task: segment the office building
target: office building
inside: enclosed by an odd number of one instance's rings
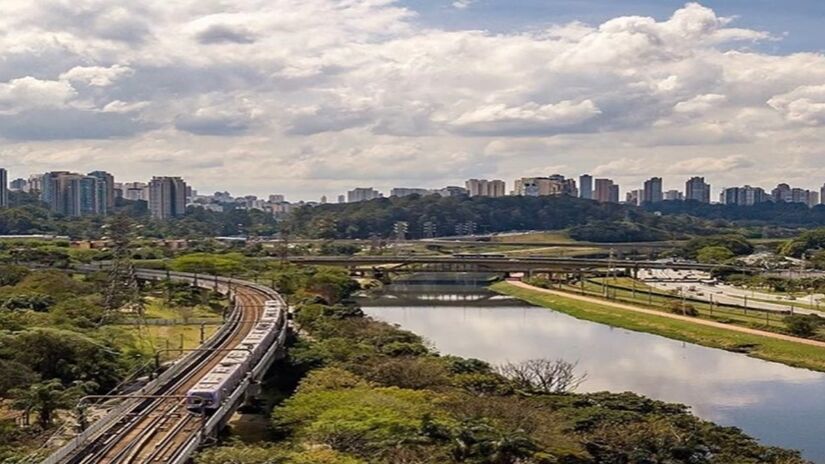
[[[269,195],[269,202],[272,203],[281,203],[285,202],[285,196],[282,194],[271,194],[273,195]]]
[[[185,215],[187,184],[179,177],[154,177],[149,184],[149,209],[152,217],[156,219],[163,220],[179,217]]]
[[[391,197],[404,197],[412,195],[418,195],[422,196],[430,194],[431,192],[430,190],[422,188],[392,188],[390,194]]]
[[[469,179],[465,184],[469,196],[474,197],[502,197],[506,195],[506,184],[503,180]]]
[[[373,188],[355,188],[347,193],[347,202],[350,203],[373,200],[382,197],[381,193]]]
[[[98,178],[102,184],[101,188],[105,195],[104,204],[107,211],[111,211],[115,205],[115,181],[113,175],[104,171],[93,171],[88,174],[88,176]]]
[[[120,189],[122,192],[122,198],[132,201],[149,201],[149,189],[148,184],[141,182],[128,182],[120,184]]]
[[[579,177],[579,193],[580,198],[585,199],[593,199],[593,178],[590,174],[585,174]]]
[[[619,203],[619,186],[610,179],[594,179],[594,192],[593,199],[600,202],[611,203]]]
[[[792,202],[792,189],[788,184],[782,183],[772,190],[771,195],[773,201],[778,203],[785,202]]]
[[[578,189],[575,179],[566,179],[564,176],[556,174],[548,177],[527,177],[516,180],[515,183],[514,194],[520,196],[557,196],[559,195],[578,196]]]
[[[658,177],[654,177],[644,182],[644,185],[642,201],[644,203],[658,203],[663,201],[663,195],[662,178]]]
[[[38,174],[34,175],[31,175],[28,180],[28,193],[39,194],[42,192],[42,182],[43,176]]]
[[[7,180],[8,175],[6,169],[0,167],[0,208],[8,207],[9,202],[8,187],[8,178]]]
[[[711,191],[711,186],[705,182],[705,177],[693,177],[686,182],[686,186],[684,198],[687,201],[697,201],[703,203],[710,203]]]

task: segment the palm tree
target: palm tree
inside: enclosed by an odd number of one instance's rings
[[[45,382],[34,383],[27,388],[14,389],[10,391],[13,400],[13,407],[24,411],[27,424],[31,414],[36,412],[39,426],[44,429],[48,428],[52,423],[55,412],[62,409],[70,409],[76,401],[94,387],[93,382],[76,382],[69,387],[64,386],[59,379],[53,379]]]

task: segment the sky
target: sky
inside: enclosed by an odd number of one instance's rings
[[[354,187],[436,187],[461,184],[468,178],[501,178],[509,183],[522,176],[588,173],[617,180],[625,190],[638,188],[647,176],[664,176],[666,188],[683,188],[687,177],[703,174],[715,187],[749,184],[771,188],[781,181],[817,190],[825,181],[825,58],[822,28],[825,2],[809,0],[770,1],[766,0],[717,0],[695,3],[661,0],[199,0],[121,2],[113,0],[0,0],[0,163],[14,178],[48,170],[111,171],[119,181],[142,181],[154,175],[180,175],[202,193],[227,190],[237,195],[283,193],[291,200],[334,197]]]

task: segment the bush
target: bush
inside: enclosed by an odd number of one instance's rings
[[[675,301],[671,303],[669,308],[671,312],[675,314],[688,316],[693,317],[697,317],[701,314],[692,304]]]
[[[823,323],[823,319],[815,315],[792,315],[785,317],[784,321],[789,332],[794,335],[801,337],[808,338],[816,334],[817,330]]]

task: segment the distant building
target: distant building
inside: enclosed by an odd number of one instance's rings
[[[658,177],[654,177],[644,182],[643,196],[641,200],[644,203],[658,203],[663,201],[663,189],[662,178]]]
[[[685,200],[690,201],[692,200],[704,203],[710,203],[711,191],[711,186],[705,182],[705,177],[693,177],[686,182],[685,197],[684,195]]]
[[[434,191],[434,193],[439,195],[442,197],[466,196],[468,193],[467,189],[457,186],[448,186],[441,189]]]
[[[502,197],[506,195],[506,184],[503,180],[469,179],[465,184],[469,196],[474,197]]]
[[[6,169],[0,167],[0,207],[3,208],[8,207],[8,178],[7,180],[8,175]]]
[[[430,194],[431,192],[430,190],[422,188],[392,188],[390,194],[391,197],[404,197],[412,195],[418,195],[422,196]]]
[[[618,186],[610,179],[594,179],[594,199],[597,201],[607,203],[618,203],[620,191]]]
[[[269,195],[269,202],[272,203],[281,203],[285,202],[285,196],[281,194],[271,194],[273,195]]]
[[[320,204],[326,204],[327,202],[327,197],[324,195],[322,195],[320,199]]]
[[[548,177],[532,177],[522,178],[515,181],[514,194],[520,196],[552,196],[565,195],[577,197],[579,193],[575,179],[566,179],[564,176],[556,174]]]
[[[667,201],[683,201],[685,198],[684,194],[681,191],[677,190],[669,190],[665,192],[664,193],[664,200]]]
[[[585,199],[593,199],[593,178],[590,174],[585,174],[579,177],[579,193],[580,198]]]
[[[773,201],[778,203],[783,202],[792,202],[792,189],[788,184],[782,183],[772,190],[771,195]]]
[[[720,195],[720,202],[727,205],[732,205],[749,206],[770,201],[771,201],[771,196],[762,188],[745,185],[747,186],[740,187],[728,188],[724,189]]]
[[[101,198],[107,212],[112,210],[115,205],[115,183],[113,175],[104,171],[93,171],[88,174],[88,176],[98,178],[102,185],[99,188],[101,189],[106,198]]]
[[[625,203],[629,205],[638,206],[641,204],[641,200],[643,196],[643,190],[637,189],[638,190],[633,190],[626,193],[626,198]]]
[[[8,188],[13,191],[28,192],[28,181],[22,178],[18,178],[9,182]]]
[[[825,185],[823,185],[820,190],[820,204],[825,204]]]
[[[147,183],[139,182],[129,182],[120,184],[121,188],[120,189],[122,193],[122,198],[132,201],[149,201],[149,187]]]
[[[165,220],[185,215],[187,186],[181,177],[154,177],[149,184],[149,209],[153,218],[161,220]]]
[[[38,174],[34,175],[31,175],[28,180],[28,192],[30,193],[37,194],[41,193],[42,189],[42,182],[43,176]]]
[[[373,200],[382,197],[381,193],[373,188],[356,188],[347,193],[347,202],[352,203]]]
[[[338,204],[341,204],[346,203],[346,197],[343,195],[339,195],[337,201]]]
[[[49,207],[52,212],[72,217],[106,214],[108,210],[105,184],[99,178],[65,171],[57,171],[44,174],[41,179],[41,186],[40,197]]]

